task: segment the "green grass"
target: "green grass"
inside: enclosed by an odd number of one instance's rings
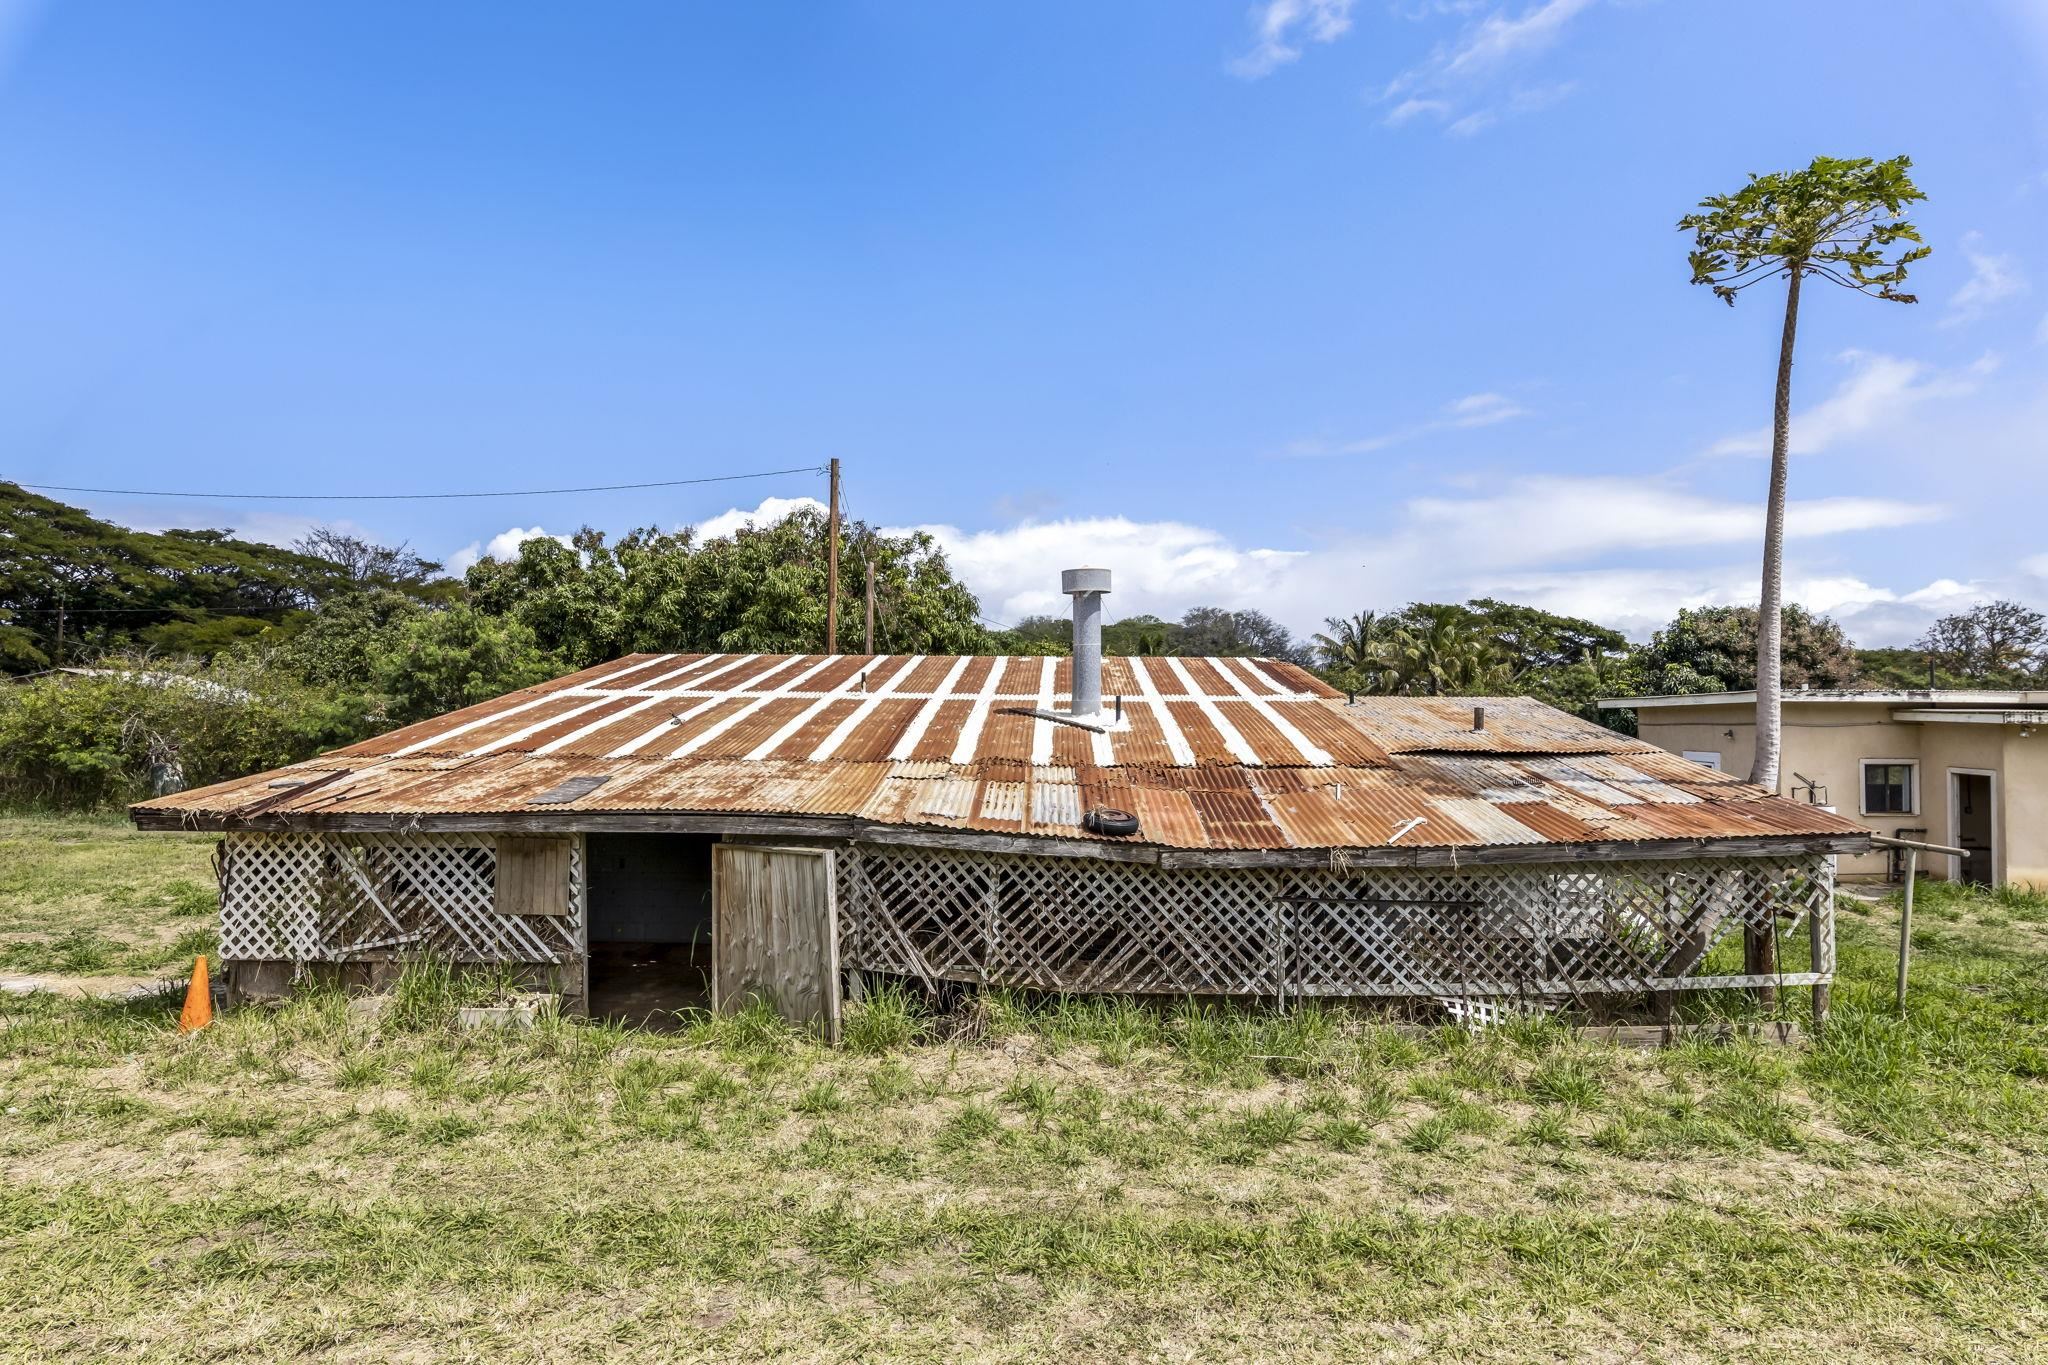
[[[1653,1054],[1598,1047],[1550,1021],[1522,1021],[1487,1035],[1402,1033],[1344,1014],[993,996],[967,1020],[930,1018],[914,997],[882,991],[848,1012],[845,1047],[830,1050],[758,1009],[656,1035],[550,1017],[530,1031],[460,1032],[454,1010],[492,987],[415,964],[382,1018],[353,1014],[333,991],[229,1013],[197,1036],[174,1032],[176,1001],[0,997],[0,1277],[9,1327],[0,1358],[687,1359],[1745,1359],[2024,1360],[2048,1337],[2048,900],[1931,890],[1908,1019],[1890,1017],[1890,907],[1845,907],[1835,1022],[1820,1042],[1796,1048],[1701,1040]],[[12,821],[0,896],[20,935],[87,962],[102,939],[133,960],[202,924],[135,926],[203,845],[172,840],[161,859],[108,825]],[[35,896],[52,897],[52,923],[36,928]]]
[[[0,816],[0,973],[33,976],[155,976],[189,971],[194,956],[215,951],[217,902],[211,860],[215,836],[142,834],[112,815],[103,817]]]

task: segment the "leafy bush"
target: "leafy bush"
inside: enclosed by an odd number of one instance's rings
[[[89,674],[52,674],[0,690],[0,796],[13,802],[60,808],[92,808],[139,798],[158,788],[202,785],[292,762],[374,732],[384,722],[365,698],[333,688],[310,686],[253,658],[225,657],[210,666],[151,659],[111,658]]]

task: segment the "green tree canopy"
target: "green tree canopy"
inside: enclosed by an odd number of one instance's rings
[[[1639,657],[1643,688],[1654,695],[1678,695],[1753,688],[1759,613],[1754,606],[1731,606],[1682,610],[1666,628],[1657,632]],[[1856,651],[1836,621],[1787,602],[1782,617],[1784,678],[1792,686],[1832,688],[1853,686],[1859,671]]]
[[[30,493],[14,484],[0,483],[0,668],[11,673],[34,672],[59,662],[59,620],[63,620],[62,662],[86,659],[111,649],[147,648],[205,654],[263,633],[348,587],[335,566],[322,559],[208,530],[135,531],[93,517],[83,510]]]
[[[824,514],[805,507],[771,524],[700,542],[691,531],[636,530],[610,543],[602,532],[585,527],[567,547],[549,538],[526,541],[511,561],[481,560],[465,579],[471,600],[481,611],[517,619],[529,627],[542,648],[581,668],[634,651],[816,652],[825,649],[827,530]],[[990,641],[973,594],[956,579],[935,540],[923,531],[891,536],[857,520],[844,527],[840,560],[841,648],[858,648],[866,562],[875,564],[879,653],[984,653]]]

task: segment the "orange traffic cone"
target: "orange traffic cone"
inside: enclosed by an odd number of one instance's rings
[[[212,1021],[211,995],[206,958],[203,954],[197,957],[179,1019],[179,1032],[193,1032],[208,1026]]]

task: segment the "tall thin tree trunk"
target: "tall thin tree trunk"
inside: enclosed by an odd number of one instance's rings
[[[1803,263],[1795,261],[1791,265],[1776,385],[1771,466],[1759,608],[1756,689],[1755,753],[1749,781],[1777,790],[1782,747],[1782,697],[1781,636],[1784,526],[1787,496],[1792,368]]]
[[[1789,280],[1774,403],[1773,439],[1758,624],[1757,693],[1754,760],[1749,780],[1774,792],[1778,789],[1782,746],[1782,651],[1781,630],[1784,528],[1789,468],[1789,434],[1792,369],[1803,262],[1793,261]],[[1751,975],[1773,975],[1777,969],[1774,927],[1745,929],[1745,970]],[[1777,987],[1767,984],[1754,990],[1758,1004],[1768,1010],[1777,1004]]]

